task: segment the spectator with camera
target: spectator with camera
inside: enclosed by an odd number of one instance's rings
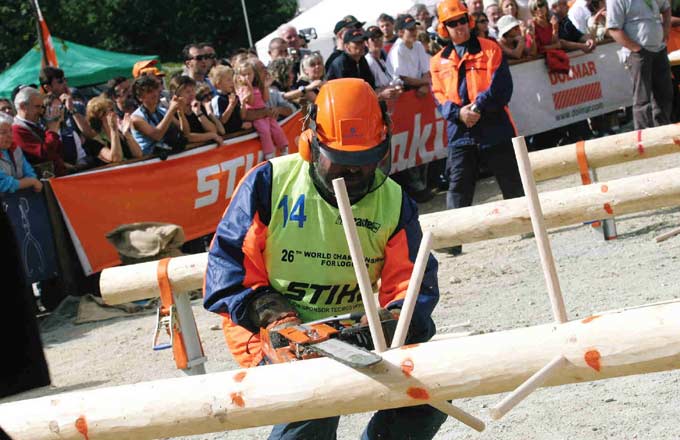
[[[131,132],[131,122],[129,117],[125,119],[120,130],[117,116],[115,112],[115,104],[110,98],[99,96],[88,101],[86,112],[89,124],[97,134],[85,142],[84,148],[91,157],[95,159],[95,165],[101,165],[119,162],[126,159],[139,158],[143,155],[141,148],[134,138]]]
[[[66,174],[66,168],[62,155],[62,144],[59,134],[60,125],[63,117],[61,111],[56,117],[50,116],[45,120],[46,130],[41,127],[40,122],[45,110],[44,99],[38,90],[31,87],[24,87],[16,94],[14,102],[17,113],[12,126],[13,143],[21,148],[25,156],[31,164],[36,165],[36,169],[41,177],[46,174],[60,176]]]
[[[12,116],[4,112],[0,112],[0,193],[13,193],[21,189],[30,188],[37,192],[42,191],[42,183],[38,179],[36,174],[29,162],[25,159],[21,148],[14,145],[13,140],[12,127],[14,120]]]
[[[186,145],[186,135],[189,129],[188,124],[180,125],[182,116],[176,117],[177,113],[183,108],[184,103],[182,97],[172,96],[167,110],[159,106],[161,87],[155,79],[147,75],[142,75],[133,82],[133,94],[140,104],[132,115],[132,132],[135,139],[140,146],[144,155],[149,155],[155,152],[165,154],[183,150]]]
[[[103,95],[113,101],[114,105],[114,112],[118,119],[118,125],[122,124],[126,114],[130,114],[134,109],[134,102],[131,98],[131,84],[129,79],[121,76],[112,79],[107,82],[106,87],[107,87]]]
[[[39,81],[43,92],[47,94],[53,94],[58,97],[65,111],[64,118],[59,131],[63,147],[63,157],[65,162],[76,165],[80,167],[86,167],[92,164],[89,161],[86,153],[82,146],[85,139],[93,137],[95,133],[89,125],[85,116],[85,108],[84,104],[75,101],[70,92],[63,70],[50,66],[42,68],[39,75]]]
[[[383,32],[376,26],[372,26],[367,29],[368,40],[367,41],[368,51],[365,57],[376,82],[376,89],[379,99],[384,100],[396,99],[400,96],[403,90],[402,86],[403,82],[399,79],[394,80],[388,72],[385,61],[382,57],[384,56],[383,45]]]
[[[344,36],[348,31],[362,28],[364,24],[363,22],[359,22],[353,15],[347,15],[335,24],[333,32],[335,36],[334,39],[336,47],[326,60],[325,65],[325,70],[328,72],[333,61],[345,51],[345,45]]]
[[[331,80],[339,78],[360,78],[367,82],[371,87],[375,89],[375,80],[366,60],[364,56],[367,36],[363,29],[355,29],[345,32],[343,39],[344,43],[344,51],[335,58],[327,70],[327,79]]]

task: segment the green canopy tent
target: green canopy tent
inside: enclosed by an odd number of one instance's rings
[[[70,86],[79,87],[104,83],[110,79],[117,76],[131,77],[133,65],[140,60],[158,59],[157,55],[138,55],[114,52],[89,47],[53,37],[54,44],[60,68],[64,70]],[[13,89],[19,84],[38,84],[38,77],[41,66],[41,56],[39,47],[35,46],[13,65],[0,75],[0,97],[9,98]]]

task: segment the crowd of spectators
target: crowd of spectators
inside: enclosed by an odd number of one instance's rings
[[[307,48],[308,34],[284,24],[268,45],[269,62],[266,66],[252,49],[241,49],[228,58],[219,58],[212,44],[203,42],[189,44],[182,50],[183,70],[168,78],[153,59],[135,64],[130,77],[111,78],[103,94],[87,101],[70,88],[62,70],[51,67],[42,68],[39,85],[17,87],[12,100],[0,100],[0,111],[12,116],[13,149],[20,147],[27,162],[33,165],[39,176],[64,175],[93,167],[154,154],[166,155],[189,147],[223,140],[244,130],[254,129],[259,133],[266,158],[287,153],[288,142],[277,122],[300,108],[305,111],[326,81],[344,77],[362,78],[374,88],[380,99],[389,103],[408,90],[414,90],[418,97],[431,96],[430,59],[447,44],[438,34],[436,16],[421,3],[394,17],[385,13],[379,15],[371,27],[351,15],[340,18],[332,30],[335,37],[335,49],[327,58]],[[592,52],[605,37],[608,21],[618,19],[616,32],[624,25],[620,15],[609,14],[602,0],[527,0],[469,0],[467,4],[473,36],[496,41],[508,60],[528,59],[562,49]],[[427,171],[425,167],[408,171],[402,182],[417,200],[426,200],[432,195],[425,186]],[[648,15],[663,14],[670,10],[665,0],[645,0],[657,8]],[[621,11],[621,4],[632,0],[606,0]],[[656,115],[644,117],[653,122],[664,120]],[[648,87],[639,92],[651,96],[654,88]],[[641,57],[634,50],[633,59]]]

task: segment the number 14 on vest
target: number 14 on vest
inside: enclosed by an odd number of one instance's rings
[[[284,195],[276,209],[278,210],[282,210],[283,218],[283,227],[285,228],[290,220],[292,222],[297,222],[299,228],[303,228],[305,222],[307,218],[305,214],[305,195],[301,194],[297,199],[292,206],[292,208],[289,208],[289,199],[288,195]]]

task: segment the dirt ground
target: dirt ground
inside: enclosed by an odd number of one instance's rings
[[[480,434],[449,418],[438,434],[437,439],[521,440],[542,439],[680,439],[676,424],[680,414],[680,371],[668,372],[538,390],[501,421],[491,421],[487,409],[502,398],[498,395],[458,400],[453,403],[486,420],[487,430]],[[569,317],[574,320],[601,311],[673,299],[680,297],[679,236],[657,245],[653,238],[680,225],[680,208],[626,215],[617,219],[618,239],[606,243],[600,234],[588,226],[576,225],[551,231],[550,237]],[[439,253],[441,300],[434,313],[435,322],[441,328],[469,320],[473,331],[496,331],[545,323],[551,321],[551,312],[534,240],[515,236],[465,245],[463,255],[453,257]],[[74,325],[69,323],[42,333],[54,385],[11,398],[15,400],[99,387],[107,387],[184,375],[176,370],[169,351],[153,352],[150,347],[155,316],[148,314],[90,324]],[[222,340],[222,332],[210,329],[219,323],[219,318],[203,310],[199,300],[193,306],[208,359],[206,366],[209,373],[236,368]],[[680,154],[599,169],[600,181],[680,166]],[[371,414],[356,414],[341,418],[338,439],[357,439]],[[238,431],[185,437],[193,439],[266,439],[270,426]],[[475,204],[499,199],[497,186],[492,178],[479,183]],[[540,191],[576,186],[580,183],[575,175],[540,183]],[[422,213],[444,209],[444,194],[439,194],[434,200],[421,206]]]

